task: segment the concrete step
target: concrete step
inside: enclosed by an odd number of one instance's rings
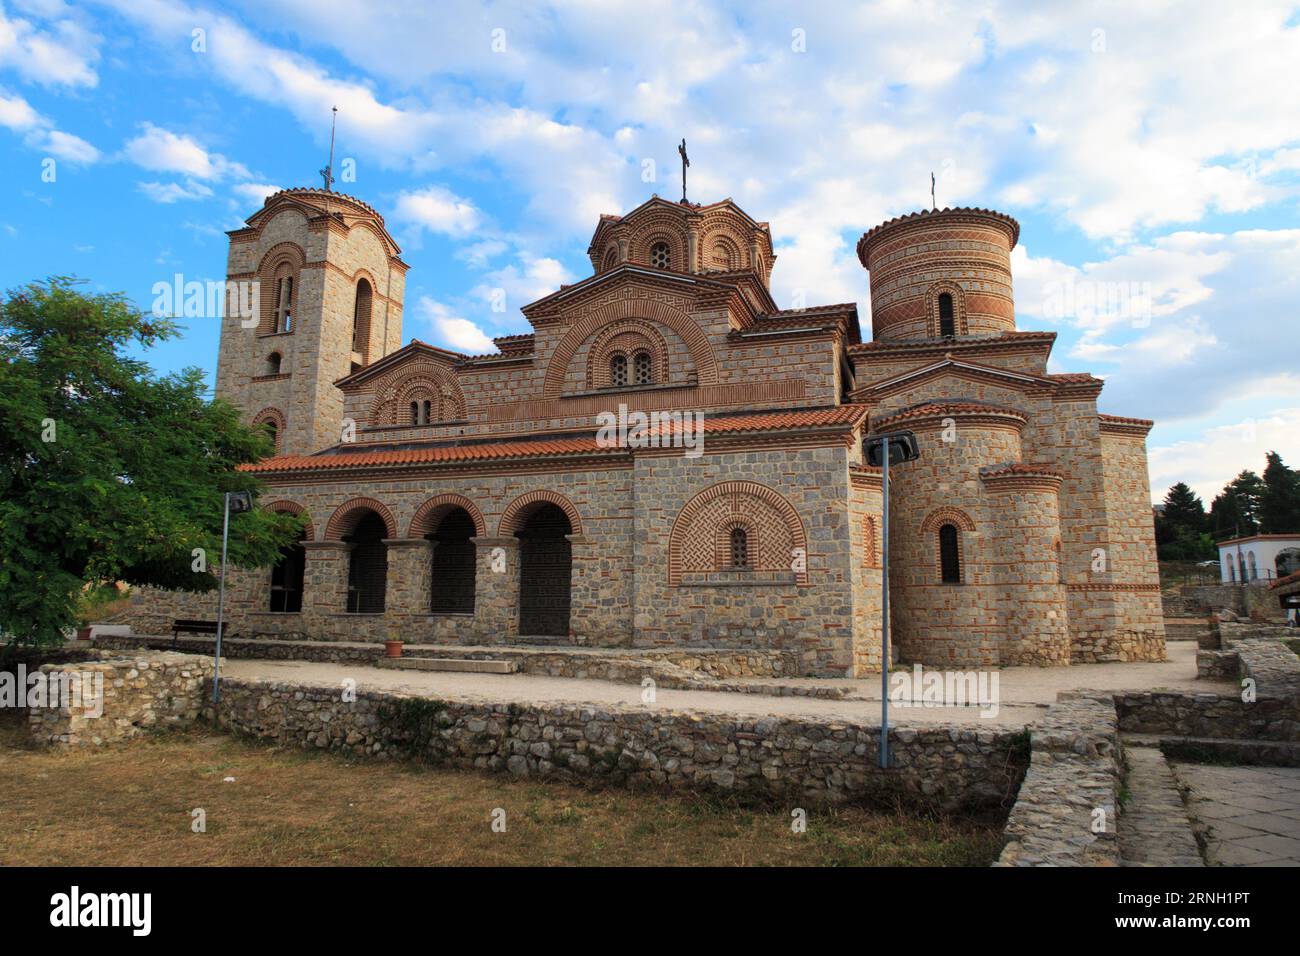
[[[422,657],[381,657],[376,660],[376,665],[382,668],[448,672],[504,674],[516,673],[519,669],[516,661],[508,660]]]

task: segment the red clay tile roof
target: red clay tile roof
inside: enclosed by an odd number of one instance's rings
[[[947,207],[937,210],[924,210],[893,218],[872,228],[863,234],[857,245],[857,252],[860,260],[866,267],[866,246],[886,230],[901,224],[934,217],[956,216],[973,214],[987,216],[1002,220],[1011,227],[1011,249],[1017,244],[1019,232],[1019,223],[1010,216],[995,210],[975,207]]]
[[[1295,583],[1300,583],[1300,570],[1277,580],[1270,585],[1270,590]]]
[[[1050,342],[1056,338],[1056,332],[1025,331],[1013,331],[990,336],[941,342],[933,339],[882,339],[853,344],[848,347],[850,353],[885,350],[922,349],[960,349],[1008,343],[1018,341],[1031,342],[1035,341]]]
[[[613,454],[626,450],[600,444],[593,435],[568,438],[505,441],[455,445],[432,443],[420,446],[337,453],[336,448],[321,454],[305,456],[279,456],[239,466],[239,470],[253,472],[313,471],[322,469],[425,464],[450,464],[539,457],[570,457]],[[854,425],[866,416],[866,407],[858,405],[846,405],[825,409],[723,416],[705,419],[704,435],[724,435]],[[650,429],[648,433],[672,434],[676,428]]]
[[[1121,424],[1132,425],[1149,427],[1154,425],[1154,420],[1118,416],[1105,414],[1098,414],[1099,420]]]
[[[1005,407],[973,402],[926,402],[873,420],[873,426],[877,427],[887,422],[897,422],[940,415],[959,414],[989,414],[1015,418],[1021,421],[1027,421],[1027,416],[1017,410]]]
[[[1089,373],[1058,373],[1054,374],[1049,374],[1043,377],[1054,381],[1065,383],[1081,383],[1102,382],[1103,380],[1095,377]]]

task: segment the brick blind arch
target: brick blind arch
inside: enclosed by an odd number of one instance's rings
[[[634,320],[665,326],[677,334],[686,346],[700,385],[715,385],[718,380],[718,360],[707,335],[690,316],[660,301],[642,298],[628,298],[609,303],[593,310],[575,322],[557,345],[547,365],[543,387],[543,398],[558,398],[562,396],[567,373],[582,344],[606,326],[619,321]]]
[[[286,241],[275,245],[263,256],[257,268],[259,321],[257,335],[276,334],[277,309],[281,306],[279,280],[286,277],[292,279],[292,293],[288,302],[294,321],[288,333],[295,331],[299,321],[298,306],[300,294],[301,274],[305,261],[304,251],[297,243]]]
[[[306,520],[304,527],[302,540],[310,542],[315,540],[315,528],[309,513],[300,503],[291,500],[281,499],[263,504],[263,509],[270,512],[283,513],[303,516]]]
[[[633,361],[638,352],[646,352],[650,357],[650,378],[652,383],[664,384],[668,377],[668,345],[662,334],[650,322],[634,319],[615,323],[597,334],[588,350],[586,372],[586,387],[590,390],[612,387],[615,383],[611,379],[611,361],[615,355],[624,355],[628,361],[629,382],[635,381],[632,377]]]
[[[457,508],[465,510],[473,522],[476,536],[486,536],[486,523],[480,510],[468,497],[453,493],[444,493],[429,499],[418,507],[409,525],[408,538],[419,538],[434,531],[442,517],[450,511]]]
[[[728,570],[730,562],[729,530],[742,526],[749,529],[748,554],[750,568],[757,571],[791,571],[797,564],[796,580],[799,585],[807,585],[807,538],[803,524],[796,510],[785,497],[770,487],[751,481],[724,481],[706,488],[688,501],[675,519],[669,538],[669,585],[680,586],[682,573]],[[722,561],[725,540],[727,562]]]

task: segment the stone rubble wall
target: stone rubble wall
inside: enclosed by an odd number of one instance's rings
[[[878,766],[878,728],[850,722],[815,718],[742,718],[701,712],[570,704],[528,705],[433,700],[364,690],[349,704],[337,690],[268,681],[225,680],[219,712],[204,711],[222,727],[283,745],[335,750],[381,758],[415,755],[449,766],[573,783],[732,794],[748,799],[811,805],[850,802],[911,805],[948,811],[996,808],[1011,799],[1024,767],[1016,734],[1003,729],[980,730],[942,726],[896,731],[890,736],[895,766],[883,771]],[[424,737],[400,716],[403,707],[437,716]]]
[[[1120,855],[1116,832],[1122,776],[1116,711],[1106,695],[1086,692],[1068,692],[1063,694],[1030,729],[1030,764],[1004,831],[1008,841],[995,866],[1118,866]],[[1099,818],[1105,828],[1095,827]]]
[[[204,689],[209,683],[214,669],[212,661],[179,653],[141,651],[133,656],[75,663],[41,665],[40,672],[49,680],[77,674],[84,690],[80,702],[61,701],[59,706],[32,707],[28,714],[30,732],[39,742],[71,746],[96,746],[137,736],[153,728],[190,726],[199,715]],[[102,714],[93,716],[99,705],[88,698],[96,675],[102,675]]]

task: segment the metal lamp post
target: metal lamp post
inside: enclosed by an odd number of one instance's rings
[[[251,511],[253,506],[251,492],[227,492],[224,496],[224,509],[220,583],[219,588],[218,616],[214,660],[213,703],[218,703],[220,699],[220,664],[224,619],[224,598],[227,558],[229,521],[231,513],[241,513]]]
[[[912,461],[920,456],[915,434],[907,429],[870,436],[866,440],[866,455],[868,464],[882,468],[882,583],[881,587],[882,633],[881,649],[882,661],[881,690],[880,767],[886,769],[889,765],[888,732],[888,712],[890,652],[889,635],[890,620],[889,595],[889,465]]]

